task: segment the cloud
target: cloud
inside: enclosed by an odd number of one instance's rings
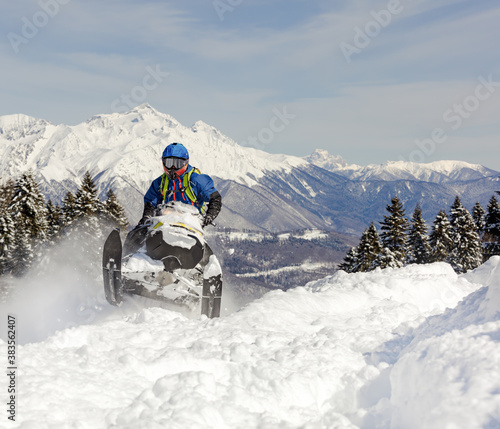
[[[400,70],[404,64],[414,67],[414,74],[408,69],[405,77],[413,79],[418,78],[417,72],[422,71],[446,78],[459,75],[463,76],[470,75],[471,71],[475,69],[477,74],[484,67],[485,61],[493,52],[492,35],[498,32],[497,25],[500,18],[500,6],[486,11],[480,11],[466,15],[430,22],[426,25],[416,25],[407,17],[400,17],[401,21],[394,24],[394,32],[386,36],[382,35],[380,39],[380,45],[376,46],[376,55],[372,60],[381,59],[388,65],[396,65]]]
[[[500,68],[493,43],[497,39],[500,8],[494,1],[474,2],[451,0],[400,1],[402,11],[348,63],[339,46],[343,42],[353,43],[356,27],[363,29],[376,12],[388,7],[387,0],[317,1],[293,0],[262,0],[242,3],[220,21],[211,1],[194,0],[190,2],[117,0],[102,2],[94,0],[70,0],[16,55],[6,37],[0,40],[0,60],[2,64],[1,114],[21,112],[59,122],[78,123],[94,114],[110,112],[112,101],[141,84],[148,67],[159,66],[170,74],[163,82],[148,93],[146,101],[188,125],[200,119],[217,127],[241,142],[270,122],[273,108],[287,105],[298,117],[266,150],[305,154],[304,142],[313,141],[316,147],[330,147],[333,152],[345,151],[352,162],[361,163],[375,159],[392,159],[412,149],[416,138],[423,138],[442,122],[443,111],[473,92],[478,77],[492,75],[500,80]],[[467,153],[463,142],[479,137],[486,148],[490,138],[498,138],[493,115],[500,97],[495,94],[453,137],[461,140],[457,147]],[[21,29],[23,16],[30,20],[39,7],[38,2],[7,2],[0,20],[4,34]],[[452,150],[442,146],[442,157],[454,155]]]
[[[478,108],[462,121],[460,127],[454,129],[455,122],[444,121],[443,115],[457,103],[462,103],[465,98],[473,95],[479,82],[474,81],[457,81],[444,84],[440,82],[427,82],[359,88],[355,86],[344,88],[339,96],[332,98],[298,100],[288,105],[290,111],[297,114],[292,127],[276,138],[275,144],[265,149],[274,153],[287,149],[305,155],[313,147],[323,147],[342,155],[349,161],[363,164],[408,158],[412,152],[418,148],[416,140],[421,141],[430,138],[435,128],[442,128],[449,139],[437,146],[435,151],[426,157],[426,161],[441,159],[465,159],[479,147],[490,148],[500,138],[500,127],[497,122],[497,113],[500,106],[500,88],[487,99],[479,104]],[[483,163],[494,168],[499,162],[497,151],[491,151]],[[481,158],[481,154],[476,153],[475,159]]]

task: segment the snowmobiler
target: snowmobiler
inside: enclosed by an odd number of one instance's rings
[[[174,143],[166,147],[162,157],[162,161],[165,174],[154,180],[144,198],[145,205],[143,215],[138,225],[128,234],[123,247],[117,230],[113,231],[105,242],[103,254],[103,274],[106,299],[113,305],[120,305],[124,293],[140,295],[190,309],[196,308],[201,300],[201,313],[209,317],[219,317],[220,311],[222,284],[222,274],[220,265],[204,238],[203,227],[211,224],[221,209],[221,197],[214,187],[212,179],[189,165],[189,155],[184,146],[178,143]]]
[[[180,143],[172,143],[166,147],[162,155],[162,161],[164,174],[154,180],[144,197],[144,208],[143,215],[138,224],[141,224],[154,213],[156,207],[160,204],[172,201],[177,201],[197,207],[200,212],[204,217],[203,226],[209,225],[219,214],[221,207],[221,196],[214,186],[213,180],[207,175],[201,174],[199,170],[189,165],[189,154],[186,148]],[[208,209],[206,206],[208,202]]]

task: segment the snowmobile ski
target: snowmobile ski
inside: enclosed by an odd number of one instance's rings
[[[108,237],[104,245],[103,252],[103,275],[105,295],[106,299],[111,305],[118,306],[122,303],[122,295],[123,295],[121,279],[122,244],[118,228],[114,229]]]
[[[222,288],[222,278],[220,274],[203,280],[203,285],[202,300],[202,304],[201,313],[205,315],[210,318],[219,317],[220,315],[221,302]]]

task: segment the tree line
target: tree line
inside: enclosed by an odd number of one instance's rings
[[[494,255],[500,255],[500,205],[494,194],[490,200],[486,211],[477,202],[471,213],[463,206],[458,195],[450,209],[450,216],[443,209],[438,213],[433,223],[430,234],[428,234],[428,227],[422,216],[422,208],[417,204],[410,221],[405,216],[405,210],[401,201],[397,197],[391,198],[391,204],[386,208],[389,213],[380,224],[382,229],[380,235],[373,222],[364,232],[357,247],[352,247],[338,268],[350,273],[371,271],[377,268],[398,268],[410,264],[421,264],[437,262],[448,262],[457,273],[464,273],[477,267]]]
[[[96,186],[89,172],[85,173],[80,186],[75,193],[68,191],[60,206],[53,203],[50,199],[46,202],[32,171],[30,170],[21,175],[16,181],[10,179],[0,186],[0,275],[11,274],[18,276],[24,275],[36,259],[41,259],[48,248],[65,237],[78,237],[81,242],[81,249],[86,246],[84,236],[101,237],[104,233],[104,229],[114,225],[124,229],[129,225],[124,209],[118,201],[112,189],[109,189],[105,202],[99,199]]]

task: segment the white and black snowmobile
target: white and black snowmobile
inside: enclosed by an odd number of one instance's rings
[[[124,294],[134,294],[171,304],[176,307],[180,306],[195,312],[201,305],[201,313],[210,318],[219,317],[222,291],[222,272],[219,262],[204,239],[201,215],[195,207],[179,202],[170,202],[157,208],[156,216],[129,232],[122,248],[119,230],[113,230],[105,242],[103,252],[103,272],[105,295],[108,302],[118,307],[122,302]]]

